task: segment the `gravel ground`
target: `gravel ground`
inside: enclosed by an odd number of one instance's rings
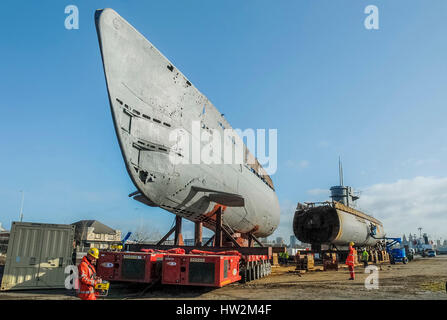
[[[365,280],[368,275],[364,273],[364,267],[356,267],[356,280],[348,281],[349,274],[346,268],[335,271],[314,271],[299,275],[291,272],[294,267],[274,267],[272,274],[268,277],[245,284],[236,283],[218,289],[199,287],[155,286],[149,289],[143,296],[139,296],[144,288],[140,285],[131,285],[113,284],[108,299],[199,299],[222,300],[241,299],[239,300],[256,299],[275,300],[279,299],[296,300],[340,299],[344,300],[355,299],[393,299],[397,300],[424,299],[447,300],[447,295],[445,286],[447,279],[447,256],[440,256],[433,258],[425,258],[417,257],[407,265],[399,264],[394,265],[386,264],[379,266],[379,289],[365,289]],[[60,299],[77,299],[73,294],[66,290],[35,290],[31,291],[20,291],[0,292],[0,299],[29,299],[33,300]]]

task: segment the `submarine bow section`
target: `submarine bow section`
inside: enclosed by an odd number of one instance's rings
[[[251,234],[257,237],[265,237],[273,233],[279,224],[280,212],[279,202],[271,178],[256,158],[248,149],[240,135],[225,135],[233,129],[224,116],[194,84],[146,38],[114,10],[108,8],[95,11],[95,21],[111,112],[116,135],[127,172],[137,190],[132,195],[134,199],[152,207],[158,207],[190,221],[203,223],[204,227],[214,230],[216,226],[216,213],[218,208],[222,209],[222,227],[231,234]],[[221,148],[225,143],[235,150],[241,150],[241,162],[227,164]],[[214,137],[214,132],[220,136],[220,144],[212,143],[203,137]],[[201,158],[206,153],[207,161]]]

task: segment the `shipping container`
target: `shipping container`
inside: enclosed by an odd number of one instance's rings
[[[75,226],[69,225],[20,222],[13,222],[11,230],[5,267],[0,290],[44,289],[51,288],[64,288],[65,279],[67,275],[65,273],[65,267],[72,264],[73,247]]]

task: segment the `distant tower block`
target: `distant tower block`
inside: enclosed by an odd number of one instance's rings
[[[295,236],[293,235],[291,235],[290,238],[290,247],[294,247],[296,246],[296,242],[297,240]]]

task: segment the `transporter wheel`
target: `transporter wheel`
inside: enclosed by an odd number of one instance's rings
[[[408,263],[408,258],[404,257],[403,259],[403,263],[406,264]]]
[[[257,261],[254,266],[254,280],[257,280],[259,277],[259,267]]]
[[[241,278],[240,282],[242,283],[246,283],[247,281],[247,268],[245,267],[242,269],[241,267],[240,274]]]
[[[395,263],[395,261],[393,257],[390,257],[390,264],[394,265]]]
[[[257,279],[256,264],[255,262],[252,267],[252,273],[253,275],[252,280],[256,280]]]
[[[251,267],[251,263],[249,263],[247,267],[247,281],[249,281],[253,280],[253,268]]]
[[[254,262],[251,267],[251,273],[252,275],[251,280],[256,280],[256,265]]]

